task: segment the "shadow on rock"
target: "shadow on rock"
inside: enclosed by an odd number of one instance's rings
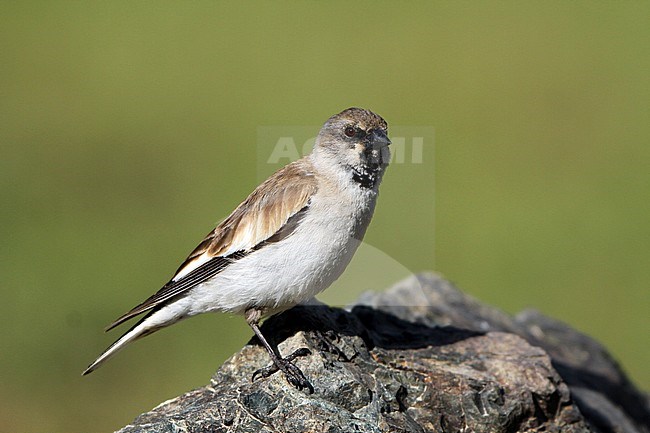
[[[365,343],[369,350],[378,347],[391,350],[414,349],[447,345],[473,337],[484,335],[484,333],[450,326],[438,327],[404,320],[392,314],[366,306],[355,306],[350,313],[344,309],[330,307],[322,305],[301,305],[274,316],[265,321],[261,328],[265,337],[274,344],[278,344],[298,332],[315,333],[326,337],[339,335],[360,337]],[[252,337],[251,343],[260,344],[256,337]]]

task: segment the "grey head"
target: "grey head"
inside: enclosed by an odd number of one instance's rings
[[[390,160],[390,152],[388,146],[392,143],[387,136],[388,128],[386,121],[380,116],[369,110],[358,108],[349,108],[327,119],[319,134],[314,147],[314,156],[318,159],[325,159],[344,168],[361,187],[372,188],[380,182],[382,175]]]

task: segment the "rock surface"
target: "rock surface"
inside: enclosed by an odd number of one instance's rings
[[[276,342],[284,355],[304,346],[313,354],[296,359],[296,363],[314,385],[315,392],[299,391],[290,386],[280,373],[251,383],[252,373],[270,362],[267,352],[254,341],[230,358],[214,375],[210,384],[166,402],[139,417],[120,433],[151,432],[406,432],[650,432],[650,399],[633,386],[600,344],[565,325],[533,311],[526,311],[513,317],[464,295],[448,282],[433,274],[424,274],[402,281],[385,293],[365,293],[350,311],[322,306],[299,306],[266,321],[261,331]]]

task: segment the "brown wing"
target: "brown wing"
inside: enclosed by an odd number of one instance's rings
[[[317,190],[316,181],[311,172],[309,162],[304,159],[288,165],[274,174],[263,183],[199,244],[179,268],[173,278],[155,294],[116,320],[105,329],[108,330],[181,294],[221,272],[230,264],[244,257],[254,250],[261,248],[265,242],[276,242],[290,234],[307,210],[310,199]]]

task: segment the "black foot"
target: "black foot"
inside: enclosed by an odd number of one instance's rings
[[[287,380],[295,387],[299,390],[308,389],[310,394],[314,392],[314,388],[306,378],[300,369],[291,362],[299,356],[306,356],[311,354],[310,350],[306,348],[301,348],[284,358],[274,358],[272,364],[266,367],[259,369],[253,373],[251,381],[255,381],[258,376],[266,378],[280,370],[283,372]]]
[[[316,344],[320,352],[326,352],[331,354],[336,355],[339,361],[349,362],[351,360],[345,354],[342,350],[337,347],[332,340],[337,340],[338,338],[335,332],[331,331],[327,331],[323,332],[319,331],[316,331],[312,333],[316,340]]]

